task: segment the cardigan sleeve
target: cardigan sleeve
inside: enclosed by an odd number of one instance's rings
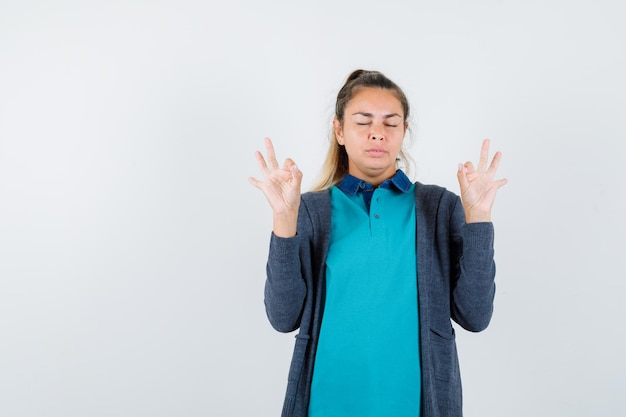
[[[289,238],[283,238],[271,233],[268,259],[266,268],[267,276],[265,287],[265,305],[268,318],[271,324],[278,332],[291,332],[300,327],[300,322],[307,291],[303,268],[311,268],[311,259],[307,257],[307,246],[309,241],[310,221],[308,217],[305,203],[302,201],[299,209],[297,232],[296,236]]]
[[[466,224],[463,208],[459,197],[457,195],[450,221],[451,243],[450,252],[452,265],[451,288],[451,315],[453,320],[467,330],[475,332],[484,330],[488,325],[492,317],[495,292],[495,268],[493,244],[494,240],[494,228],[491,222],[472,223]]]

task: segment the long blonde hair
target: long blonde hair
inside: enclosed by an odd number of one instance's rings
[[[345,109],[348,103],[355,95],[360,88],[370,87],[387,89],[394,93],[400,102],[404,113],[404,124],[408,120],[410,109],[408,101],[403,91],[392,81],[380,72],[359,69],[351,73],[337,95],[334,118],[343,126]],[[344,146],[338,143],[334,130],[332,128],[328,152],[319,174],[318,179],[312,190],[317,191],[329,188],[338,183],[348,172],[348,156]],[[409,169],[413,160],[403,148],[397,157],[397,165]]]

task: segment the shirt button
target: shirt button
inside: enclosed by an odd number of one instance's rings
[[[381,216],[377,213],[373,215],[375,216],[374,217],[377,219],[381,218],[379,217]]]

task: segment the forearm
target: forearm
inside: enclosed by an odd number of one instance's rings
[[[493,258],[494,253],[493,246],[493,224],[486,222],[465,224],[462,229],[462,254],[459,260],[458,270],[458,276],[452,291],[451,309],[454,320],[467,330],[474,331],[484,330],[489,324],[493,310],[493,302],[495,294],[495,264]]]
[[[266,311],[271,324],[277,330],[283,332],[293,331],[299,327],[300,316],[303,306],[306,293],[306,286],[302,277],[299,253],[299,236],[288,238],[279,237],[274,232],[270,241],[270,251],[267,264],[267,278],[265,286],[265,301]]]

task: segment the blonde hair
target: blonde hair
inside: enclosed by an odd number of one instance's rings
[[[343,126],[345,109],[348,103],[356,94],[361,87],[380,88],[392,91],[400,101],[404,114],[404,124],[408,120],[410,108],[404,92],[392,81],[380,72],[359,69],[351,73],[337,95],[334,118]],[[317,191],[327,189],[338,183],[348,172],[348,156],[344,146],[338,143],[334,130],[332,128],[328,152],[319,174],[318,179],[312,190]],[[396,163],[397,167],[402,167],[408,170],[413,161],[404,148],[399,153]]]

